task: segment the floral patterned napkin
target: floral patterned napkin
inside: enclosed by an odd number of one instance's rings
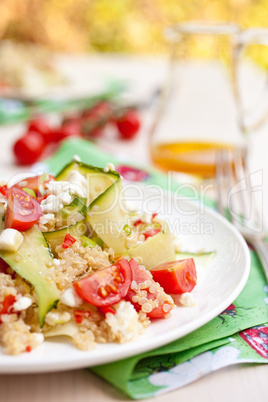
[[[92,368],[90,369],[135,400],[156,396],[181,387],[213,371],[229,365],[241,363],[268,363],[268,286],[257,255],[251,249],[251,269],[249,278],[243,290],[234,302],[218,316],[202,327],[186,336],[158,349],[116,362]],[[167,176],[152,169],[127,164],[119,158],[108,154],[89,142],[81,140],[71,140],[64,143],[53,157],[37,165],[35,169],[45,168],[55,174],[77,154],[84,162],[99,166],[105,166],[108,161],[114,163],[116,168],[127,180],[145,182],[149,184],[157,184],[167,188]],[[175,190],[176,183],[170,182],[169,186]],[[213,207],[213,202],[207,199],[206,203]],[[184,194],[187,196],[187,189]]]

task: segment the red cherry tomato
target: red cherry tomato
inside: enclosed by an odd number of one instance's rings
[[[108,306],[117,303],[124,298],[128,291],[131,281],[131,271],[130,266],[127,260],[122,258],[113,265],[104,269],[98,271],[74,283],[73,286],[80,297],[84,300],[96,306]]]
[[[121,137],[121,138],[126,139],[132,139],[137,134],[139,130],[141,125],[140,118],[137,112],[138,111],[132,110],[130,109],[124,114],[115,120],[115,124],[118,130]]]
[[[72,137],[80,137],[81,135],[81,126],[80,122],[71,122],[63,124],[61,127],[60,127],[54,130],[54,139],[57,143],[58,142],[67,138]]]
[[[25,231],[32,227],[42,215],[42,211],[40,206],[36,199],[28,194],[26,192],[15,187],[11,187],[13,188],[9,189],[8,196],[7,208],[5,216],[5,228],[11,228],[16,229],[20,231]]]
[[[28,133],[32,132],[36,133],[36,132],[42,135],[43,139],[46,144],[50,143],[54,141],[53,131],[50,126],[46,121],[45,119],[40,116],[39,116],[29,122],[28,127]]]
[[[15,156],[18,162],[22,165],[26,165],[34,163],[39,159],[45,147],[45,143],[43,139],[42,135],[36,132],[31,132],[17,140],[14,145],[13,150]]]
[[[39,188],[41,185],[44,189],[46,185],[46,184],[52,180],[55,180],[55,177],[47,173],[44,173],[44,174],[36,176],[26,178],[17,183],[16,183],[14,187],[22,189],[23,188],[27,188],[33,190],[37,196],[38,197],[42,197],[42,195]]]
[[[181,294],[186,292],[190,292],[195,287],[197,279],[197,275],[194,260],[191,258],[187,259],[181,260],[165,263],[160,265],[152,269],[151,273],[153,277],[164,289],[167,293],[174,294]]]
[[[142,269],[134,259],[131,259],[129,263],[132,271],[132,279],[138,285],[142,283],[148,282],[148,287],[141,289],[146,292],[146,299],[154,301],[158,300],[158,306],[154,307],[151,311],[147,312],[147,316],[151,318],[163,318],[171,311],[174,306],[172,299],[164,291],[155,281],[149,271],[145,269]],[[138,296],[138,291],[134,289],[130,288],[127,294],[126,299],[130,301],[134,306],[137,311],[142,310],[142,305],[135,301],[135,297],[133,301],[133,296]]]

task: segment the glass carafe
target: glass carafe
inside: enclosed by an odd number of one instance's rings
[[[226,148],[231,150],[236,147],[245,148],[246,140],[246,132],[245,121],[242,115],[243,111],[240,88],[240,83],[238,79],[239,69],[238,65],[245,48],[248,44],[253,42],[253,35],[242,43],[240,27],[235,24],[189,22],[180,24],[168,29],[166,33],[170,46],[170,60],[167,81],[159,103],[150,136],[150,150],[152,161],[158,166],[167,170],[181,171],[185,173],[196,174],[206,177],[211,177],[215,174],[216,154],[219,149]]]

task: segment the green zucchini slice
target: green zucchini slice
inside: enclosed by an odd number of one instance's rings
[[[188,252],[178,253],[176,253],[176,260],[180,260],[189,258],[193,258],[195,262],[196,265],[199,265],[205,268],[211,263],[214,258],[216,254],[215,250],[210,252],[192,253]]]
[[[107,246],[113,248],[116,255],[123,255],[127,250],[125,233],[123,229],[125,225],[129,225],[129,216],[123,205],[122,186],[121,179],[119,179],[114,183],[100,195],[90,204],[87,219],[95,232],[103,241]]]
[[[87,205],[89,205],[101,194],[109,187],[114,183],[120,179],[120,174],[114,171],[105,172],[103,168],[96,167],[80,162],[73,161],[66,165],[63,169],[56,177],[56,181],[68,181],[69,176],[71,171],[76,170],[86,178],[88,183],[87,190]]]
[[[63,228],[58,230],[47,232],[43,232],[43,235],[48,243],[50,247],[52,253],[55,254],[55,250],[58,245],[62,244],[67,233],[74,237],[80,237],[85,235],[88,230],[88,226],[87,225],[86,220],[81,220],[74,225]]]
[[[56,307],[60,296],[59,290],[57,288],[54,279],[54,269],[53,260],[46,241],[41,232],[37,227],[33,226],[32,228],[24,232],[23,233],[24,239],[20,247],[16,252],[0,251],[0,257],[16,272],[22,277],[34,286],[38,300],[38,311],[39,321],[41,328],[44,324],[45,316],[52,308]]]
[[[71,162],[59,173],[56,179],[64,181],[67,180],[72,170],[76,170],[87,178],[88,187],[87,196],[87,203],[88,207],[87,220],[90,224],[93,230],[103,241],[107,246],[113,248],[116,255],[121,255],[127,252],[125,234],[123,231],[124,226],[129,224],[129,217],[124,207],[122,184],[120,174],[114,171],[105,172],[104,169],[85,164],[81,162]]]
[[[162,231],[154,236],[147,239],[143,244],[135,246],[130,249],[127,254],[131,257],[142,257],[142,264],[149,270],[160,264],[176,260],[175,250],[171,234],[167,223],[161,220],[157,220],[162,224]]]

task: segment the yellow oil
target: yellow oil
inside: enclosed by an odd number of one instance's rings
[[[165,170],[170,170],[208,177],[212,177],[215,175],[216,161],[216,156],[217,152],[223,149],[226,150],[232,150],[234,146],[222,143],[202,142],[177,142],[175,143],[163,143],[155,145],[151,147],[151,155],[153,163],[157,166]]]

